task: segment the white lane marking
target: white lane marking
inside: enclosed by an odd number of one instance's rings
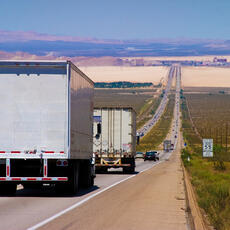
[[[149,168],[145,169],[134,175],[132,175],[126,178],[111,185],[88,197],[78,202],[67,208],[52,216],[37,224],[33,226],[28,228],[27,230],[35,230],[41,227],[59,217],[70,211],[88,201],[100,194],[119,184],[140,174],[163,162],[164,161],[160,161],[150,166]]]

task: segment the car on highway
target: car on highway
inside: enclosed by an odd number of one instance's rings
[[[136,152],[136,154],[135,158],[144,158],[144,153],[142,152]]]
[[[148,160],[152,160],[156,161],[159,160],[159,155],[157,151],[151,151],[153,150],[149,151],[145,151],[147,152],[144,154],[144,161]]]

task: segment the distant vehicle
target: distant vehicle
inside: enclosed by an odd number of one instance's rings
[[[144,161],[148,160],[152,160],[156,161],[159,160],[158,152],[156,151],[147,151],[144,156]]]
[[[144,156],[143,152],[136,152],[136,158],[144,158]]]
[[[164,152],[169,152],[171,148],[171,140],[164,140],[163,145]]]

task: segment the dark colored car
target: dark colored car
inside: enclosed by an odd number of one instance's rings
[[[157,151],[147,151],[144,156],[144,161],[147,160],[155,160],[153,161],[159,160],[158,154]]]

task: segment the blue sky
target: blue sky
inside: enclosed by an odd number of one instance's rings
[[[45,33],[57,35],[66,35],[86,37],[117,39],[140,39],[163,38],[191,38],[230,39],[230,0],[132,0],[37,0],[0,0],[0,30],[19,31],[32,31],[40,33]]]

